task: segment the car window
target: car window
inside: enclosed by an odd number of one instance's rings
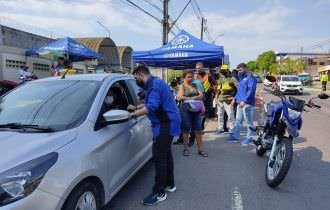
[[[100,112],[101,115],[106,112],[113,109],[127,110],[128,105],[133,103],[130,94],[129,96],[129,91],[124,81],[120,81],[116,82],[108,89],[107,94],[104,99],[103,102],[101,113]],[[110,104],[108,100],[107,102],[107,96],[109,96],[113,99],[112,100]]]
[[[84,81],[62,80],[58,80],[54,81],[47,81],[31,83],[28,83],[18,88],[1,98],[0,105],[0,124],[16,123],[37,125],[50,127],[56,130],[66,130],[80,125],[86,118],[89,112],[90,108],[99,89],[100,82],[96,81]]]
[[[297,77],[282,77],[282,81],[299,81],[299,78]]]
[[[127,81],[131,87],[131,93],[133,98],[135,102],[135,104],[138,103],[142,103],[143,101],[143,96],[144,90],[137,85],[135,80],[133,79],[129,79],[131,80],[127,80]]]

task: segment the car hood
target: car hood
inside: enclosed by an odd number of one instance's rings
[[[301,85],[301,81],[281,81],[280,84],[283,85]]]
[[[33,159],[57,150],[67,144],[74,140],[77,134],[77,129],[73,129],[65,131],[50,133],[26,133],[3,131],[0,132],[0,152],[1,156],[0,161],[0,173],[18,165]]]

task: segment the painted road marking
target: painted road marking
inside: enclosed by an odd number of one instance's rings
[[[236,185],[236,188],[235,186],[232,192],[232,210],[243,210],[243,202],[241,192],[240,194],[239,189]]]

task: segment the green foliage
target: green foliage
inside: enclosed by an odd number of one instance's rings
[[[168,70],[167,81],[168,82],[172,81],[173,79],[177,77],[181,77],[182,79],[183,71],[177,70]]]
[[[274,51],[268,51],[259,55],[256,62],[257,62],[257,65],[259,72],[271,72],[276,70],[274,69],[276,69],[274,65],[276,64],[276,55]]]
[[[297,74],[301,72],[305,69],[305,64],[302,60],[298,58],[294,59],[286,58],[288,59],[285,59],[281,67],[282,67],[282,72],[286,74]]]
[[[251,71],[255,73],[257,73],[258,72],[257,65],[256,61],[249,61],[247,64],[247,68]]]

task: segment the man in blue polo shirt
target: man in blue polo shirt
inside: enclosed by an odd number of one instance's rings
[[[253,130],[250,128],[253,128],[253,111],[255,103],[256,84],[256,80],[253,76],[252,72],[248,71],[246,63],[241,63],[237,66],[239,82],[236,95],[235,96],[235,100],[238,105],[237,107],[236,120],[236,125],[233,132],[229,136],[228,142],[239,142],[240,132],[242,128],[243,119],[245,119],[247,126],[247,134],[245,139],[240,144],[244,146],[252,144],[252,138]]]
[[[135,112],[130,114],[129,118],[134,118],[143,115],[147,115],[152,125],[153,139],[153,153],[156,173],[155,174],[155,184],[153,188],[153,191],[149,196],[142,200],[142,203],[146,205],[152,205],[165,200],[167,196],[165,190],[169,192],[173,192],[177,189],[174,183],[173,164],[173,159],[171,149],[172,140],[174,136],[179,136],[181,131],[180,130],[181,120],[179,111],[177,107],[173,96],[168,85],[162,80],[151,75],[149,70],[146,66],[142,65],[136,68],[133,72],[137,85],[144,89],[146,93],[144,104],[135,107]]]

